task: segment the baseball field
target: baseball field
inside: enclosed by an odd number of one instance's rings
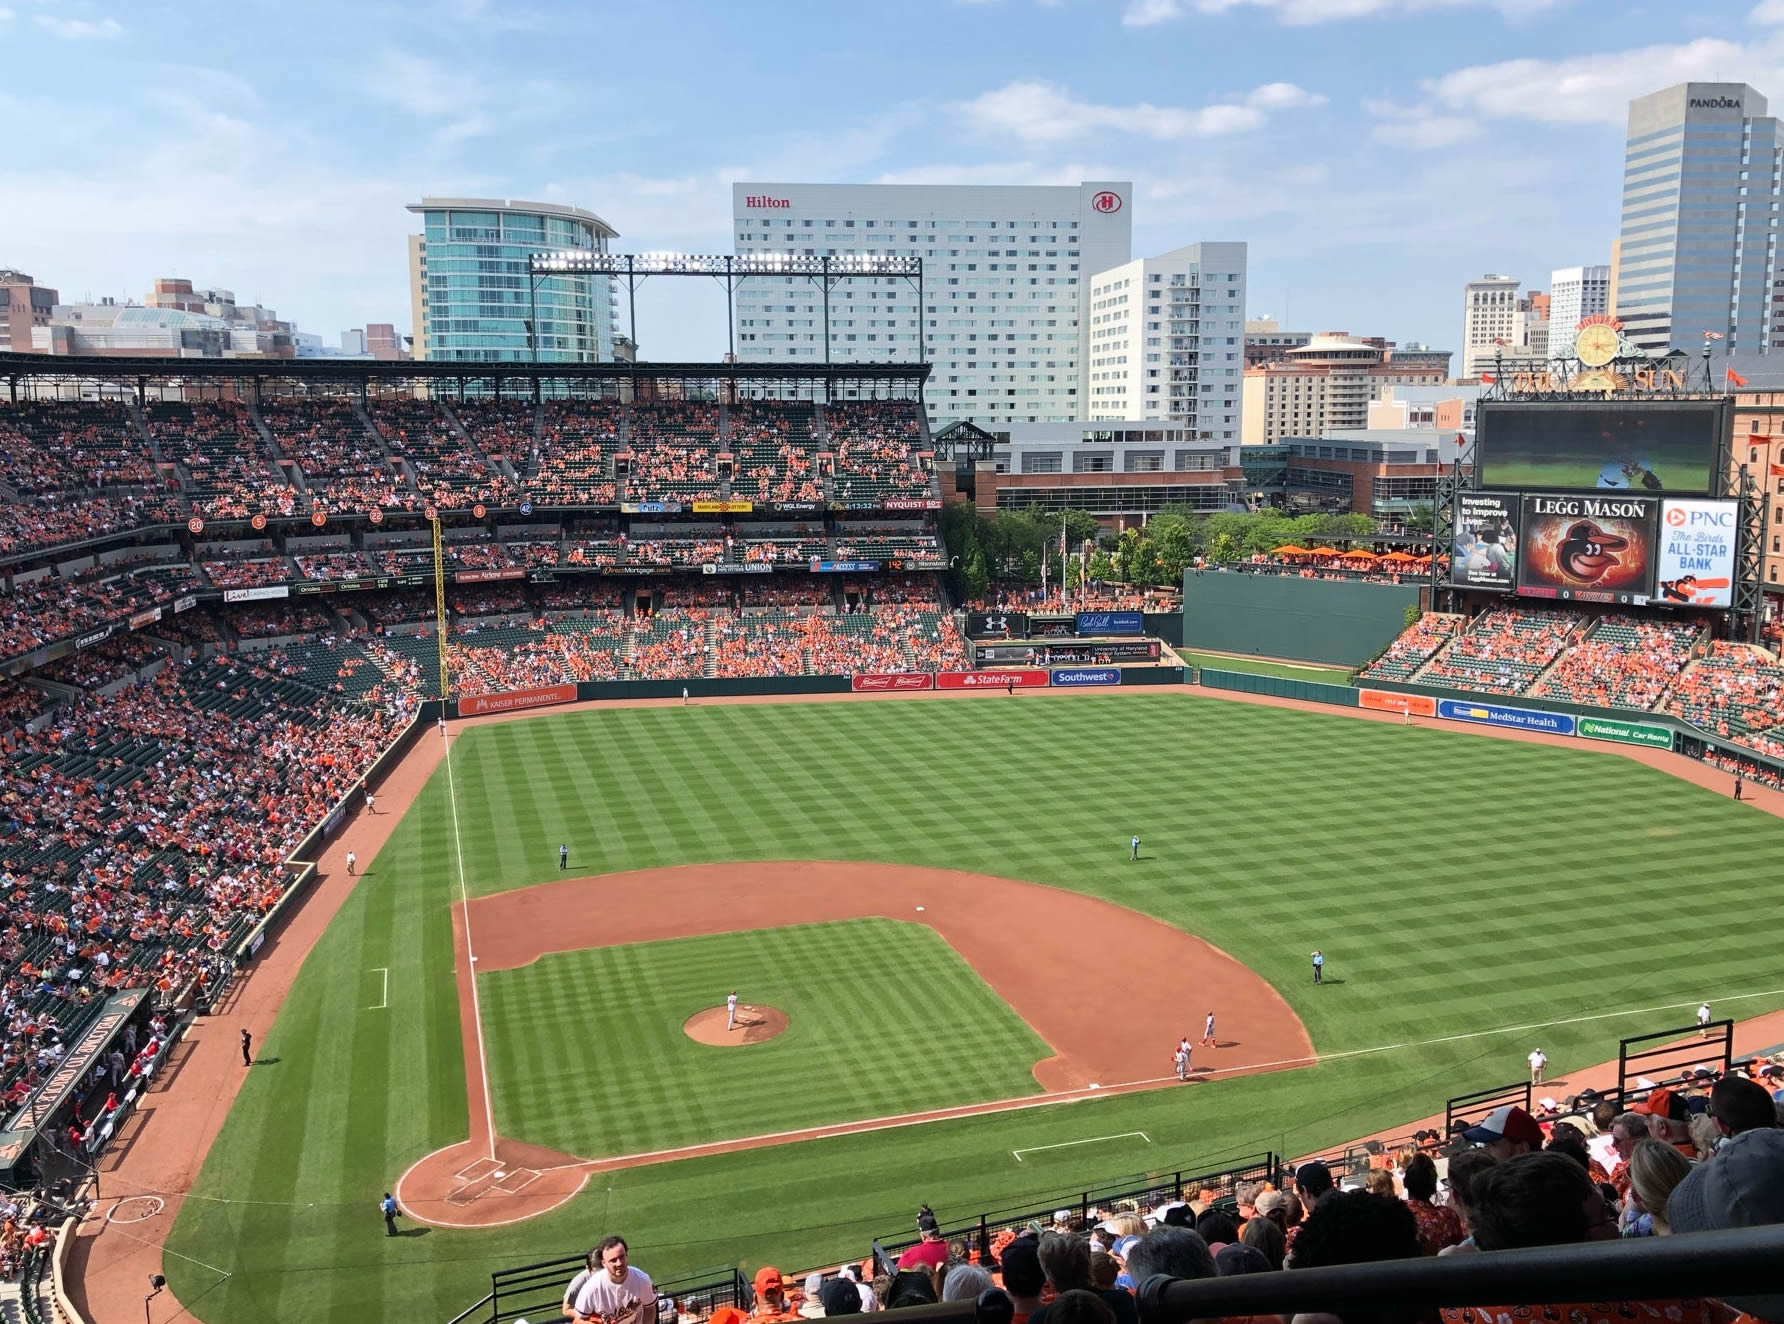
[[[1739,1018],[1784,1006],[1769,916],[1784,824],[1618,754],[1167,693],[609,708],[465,727],[307,960],[168,1238],[167,1276],[179,1299],[204,1321],[449,1319],[486,1292],[490,1269],[575,1252],[618,1230],[653,1276],[771,1261],[788,1270],[859,1254],[871,1235],[907,1229],[919,1202],[962,1214],[1135,1173],[1315,1149],[1430,1113],[1450,1094],[1517,1080],[1530,1047],[1548,1051],[1552,1076],[1614,1054],[1617,1037],[1684,1024],[1700,998]],[[1196,1052],[1194,1085],[1169,1080],[1171,1047],[1217,1011],[1220,1047]],[[407,1236],[386,1239],[375,1203],[395,1187],[410,1207]],[[734,988],[752,1026],[725,1032],[723,1002]],[[684,1026],[717,1010],[719,1043],[698,1043]],[[1322,988],[1308,977],[1314,947],[1328,959]]]

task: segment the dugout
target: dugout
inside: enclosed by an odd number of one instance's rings
[[[1186,649],[1297,660],[1356,668],[1369,662],[1406,628],[1406,608],[1421,606],[1421,583],[1399,584],[1220,571],[1192,572],[1185,575],[1182,620],[1182,646]]]

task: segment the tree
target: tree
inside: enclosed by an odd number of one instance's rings
[[[1406,527],[1417,531],[1430,532],[1434,530],[1434,506],[1428,503],[1418,503],[1406,517],[1405,521]]]
[[[990,579],[983,547],[974,541],[961,569],[962,586],[967,600],[983,599],[988,590]]]

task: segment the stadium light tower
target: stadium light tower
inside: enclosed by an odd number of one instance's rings
[[[922,329],[923,269],[922,258],[855,254],[835,256],[804,256],[792,254],[700,255],[665,252],[615,254],[578,249],[539,252],[529,256],[529,301],[536,321],[536,294],[539,280],[558,275],[607,275],[623,280],[627,290],[629,323],[632,343],[637,344],[635,305],[636,286],[650,276],[692,276],[718,279],[725,287],[727,307],[727,348],[729,357],[735,358],[734,294],[739,282],[753,276],[802,277],[819,286],[823,297],[824,361],[830,363],[830,292],[839,281],[855,278],[885,276],[913,281],[918,298],[919,362],[926,362],[926,337]]]

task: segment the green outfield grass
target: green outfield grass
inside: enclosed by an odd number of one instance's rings
[[[1776,862],[1784,856],[1784,823],[1597,748],[1565,749],[1170,693],[1044,699],[675,707],[570,713],[468,731],[452,759],[467,887],[479,894],[555,878],[560,839],[579,873],[736,859],[833,858],[895,861],[1010,876],[1081,889],[1193,930],[1253,966],[1289,997],[1326,1060],[1310,1069],[600,1174],[579,1197],[549,1216],[508,1228],[386,1240],[374,1204],[408,1165],[468,1133],[448,906],[459,889],[451,795],[444,775],[431,781],[311,955],[246,1084],[175,1226],[166,1270],[182,1300],[208,1322],[449,1318],[487,1291],[489,1269],[579,1250],[607,1231],[624,1231],[641,1266],[662,1277],[739,1261],[793,1268],[861,1253],[871,1235],[908,1229],[920,1199],[953,1216],[1136,1172],[1217,1163],[1269,1148],[1299,1154],[1437,1111],[1449,1094],[1518,1080],[1532,1045],[1548,1050],[1552,1075],[1615,1055],[1617,1037],[1682,1025],[1703,996],[1723,1015],[1750,1016],[1784,1004],[1776,972]],[[740,1063],[732,1077],[737,1108],[782,1098],[791,1115],[817,1072],[853,1070],[876,1083],[963,1030],[896,974],[863,993],[882,1009],[855,1049],[767,1081]],[[585,1032],[565,1063],[628,1071],[638,1090],[603,1126],[632,1126],[685,1082],[603,1039],[603,1019],[582,1010]],[[1152,1139],[1054,1150],[1040,1164],[1015,1163],[1010,1150],[1138,1130]],[[1136,971],[1130,987],[1078,990],[1110,1007],[1159,994],[1157,972]],[[367,1010],[367,971],[389,969],[389,1007]],[[1306,957],[1316,945],[1329,956],[1327,985],[1310,987]],[[1138,831],[1149,859],[1130,866],[1126,840]]]
[[[1225,654],[1177,650],[1185,663],[1201,668],[1266,675],[1281,678],[1341,685],[1349,685],[1353,672],[1346,668]]]
[[[1050,1049],[932,928],[888,919],[865,919],[546,955],[528,966],[479,976],[498,1133],[586,1157],[648,1152],[708,1141],[1039,1093],[1031,1069]],[[681,1032],[684,1022],[732,987],[747,989],[747,999],[788,1013],[787,1032],[738,1056],[738,1049],[698,1045]],[[923,1054],[881,1056],[862,1050],[892,1014],[885,993],[899,986],[921,990],[923,1008],[948,1030]],[[649,1073],[675,1085],[644,1107],[635,1073],[598,1065],[577,1069],[592,1035],[603,1061],[649,1063]],[[734,1074],[743,1071],[754,1081],[785,1082],[794,1088],[737,1089]]]

